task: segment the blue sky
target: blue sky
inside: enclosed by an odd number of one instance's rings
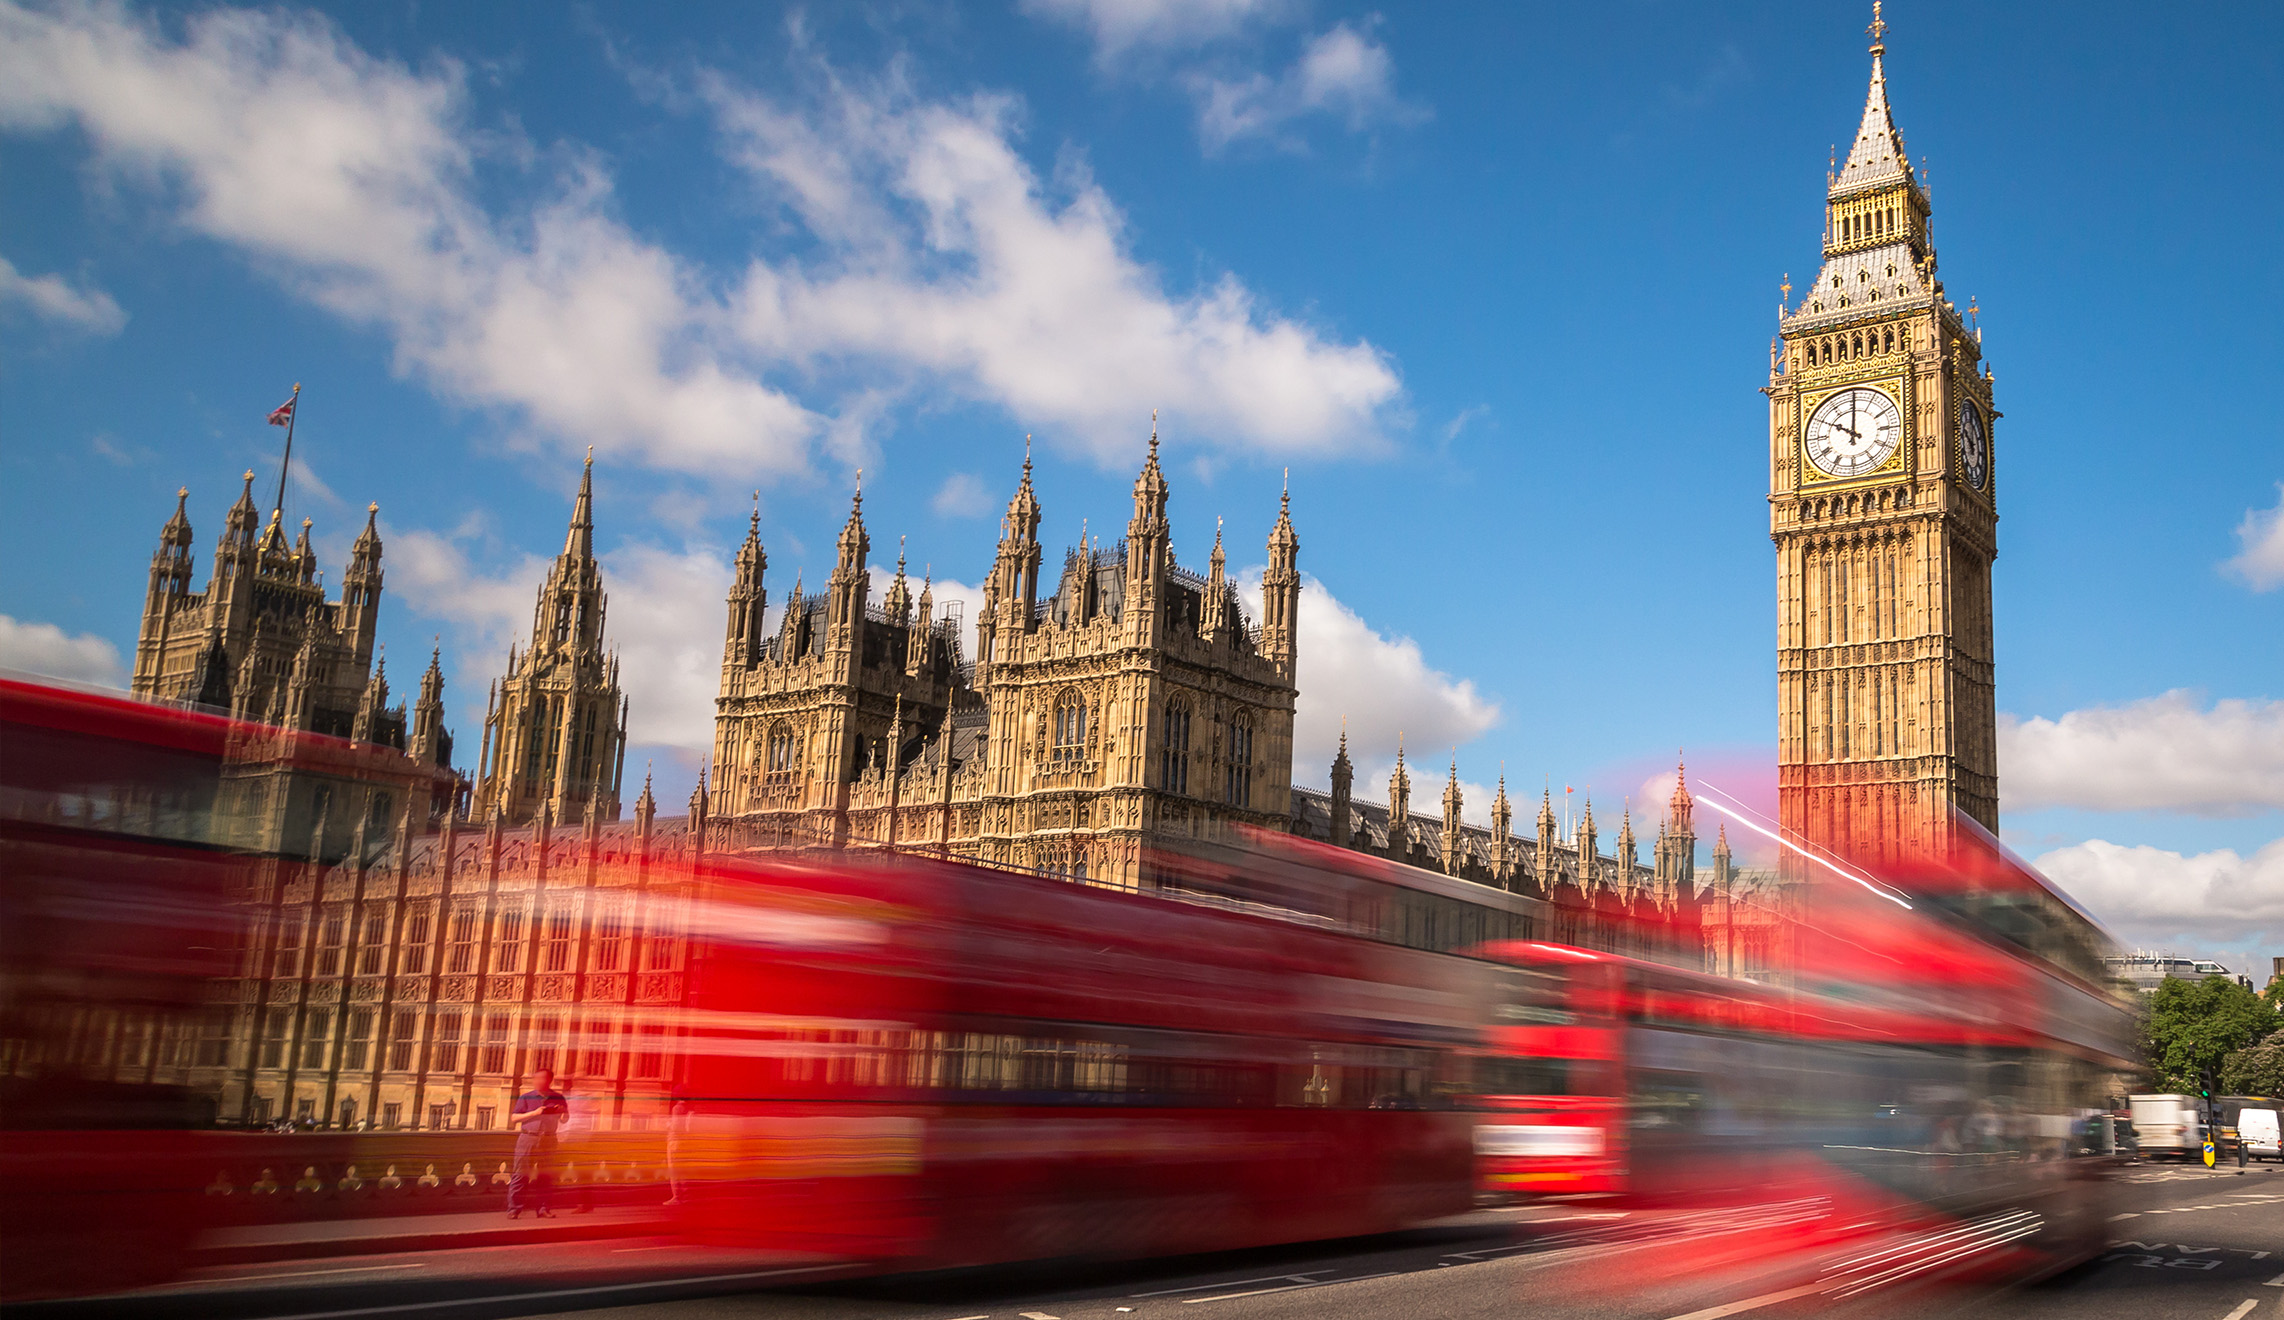
[[[1749,783],[1773,756],[1773,572],[1766,532],[1764,379],[1780,279],[1815,267],[1826,148],[1853,135],[1868,75],[1862,14],[1847,5],[1359,8],[1298,0],[1041,0],[1015,5],[26,7],[0,2],[0,660],[101,679],[131,650],[148,553],[183,484],[203,557],[245,467],[274,479],[278,433],[261,422],[296,380],[305,387],[289,516],[310,516],[333,577],[368,500],[380,503],[390,582],[383,625],[401,687],[440,635],[463,746],[560,533],[588,444],[639,740],[679,799],[706,739],[728,558],[758,488],[772,599],[825,572],[857,466],[878,562],[902,536],[953,594],[980,581],[1030,432],[1052,546],[1122,529],[1153,406],[1162,410],[1178,553],[1201,564],[1223,517],[1235,564],[1257,564],[1287,467],[1310,585],[1297,780],[1318,783],[1343,714],[1368,771],[1384,771],[1397,731],[1430,777],[1454,754],[1478,812],[1496,775],[1639,801],[1679,746],[1707,773]],[[2003,417],[1997,613],[2007,834],[2138,943],[2284,953],[2284,425],[2277,420],[2280,270],[2264,253],[2284,211],[2284,11],[2169,11],[1905,3],[1889,9],[1889,87],[1900,129],[1930,167],[1941,271],[1955,300],[1977,302]]]

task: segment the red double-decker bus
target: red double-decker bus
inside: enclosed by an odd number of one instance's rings
[[[1127,1257],[1379,1232],[1471,1208],[1471,1117],[1456,1106],[1458,1050],[1476,1030],[1474,963],[1241,913],[940,861],[846,859],[830,865],[711,865],[689,909],[693,987],[676,1025],[684,1068],[675,1128],[678,1197],[689,1231],[713,1243],[803,1249],[898,1269],[1052,1257]]]
[[[2131,1020],[2115,999],[2079,974],[2083,963],[2098,967],[2099,929],[1994,844],[1943,865],[1898,869],[1896,886],[1852,874],[1818,896],[1798,919],[1784,989],[1547,943],[1503,942],[1478,951],[1502,965],[1490,1001],[1473,1102],[1482,1112],[1476,1138],[1486,1189],[1507,1194],[1607,1193],[1645,1204],[1748,1202],[1789,1187],[1802,1196],[1884,1207],[1870,1221],[1988,1225],[2031,1270],[2064,1266],[2101,1246],[2113,1150],[2107,1094],[2132,1063]]]

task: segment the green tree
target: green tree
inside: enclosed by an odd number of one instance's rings
[[[2279,1013],[2251,990],[2228,977],[2212,976],[2196,980],[2168,977],[2149,997],[2145,1041],[2151,1069],[2161,1091],[2194,1093],[2202,1070],[2219,1068],[2230,1054],[2265,1038],[2279,1026]]]
[[[2220,1083],[2224,1094],[2273,1097],[2284,1096],[2284,1036],[2272,1035],[2267,1041],[2237,1050],[2227,1056],[2221,1068]]]

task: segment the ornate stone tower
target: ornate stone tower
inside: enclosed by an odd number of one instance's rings
[[[627,705],[617,682],[617,657],[604,649],[607,602],[593,548],[591,453],[583,474],[565,545],[538,595],[529,650],[511,650],[506,674],[496,685],[489,700],[473,809],[480,819],[496,814],[509,826],[529,821],[544,808],[549,821],[578,821],[592,809],[603,820],[618,819]]]
[[[1779,586],[1780,811],[1785,828],[1841,854],[1870,860],[1943,843],[1954,809],[1995,830],[1997,801],[1991,587],[1996,528],[1992,377],[1982,364],[1980,341],[1938,281],[1924,174],[1914,174],[1891,118],[1882,62],[1884,26],[1875,3],[1868,102],[1846,162],[1829,176],[1822,268],[1796,304],[1780,305],[1781,344],[1771,344],[1770,512]]]
[[[132,682],[132,693],[144,699],[209,705],[244,719],[403,748],[406,736],[404,711],[375,705],[359,725],[370,685],[383,580],[376,504],[351,549],[339,601],[328,601],[304,519],[297,540],[289,547],[279,507],[263,529],[251,492],[251,471],[216,544],[213,569],[203,593],[191,591],[193,535],[183,490],[152,560]]]

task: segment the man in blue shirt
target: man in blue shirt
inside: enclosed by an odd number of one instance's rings
[[[565,1096],[554,1089],[551,1069],[541,1068],[534,1073],[532,1089],[516,1098],[510,1114],[510,1124],[518,1131],[507,1197],[511,1219],[529,1209],[538,1218],[553,1217],[545,1201],[557,1131],[569,1111]]]

